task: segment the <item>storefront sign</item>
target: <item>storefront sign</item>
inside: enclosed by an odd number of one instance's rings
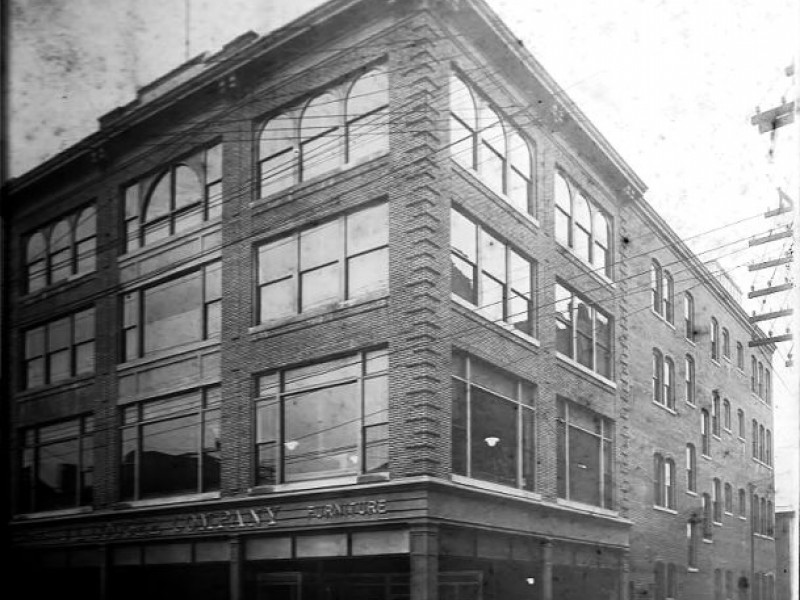
[[[387,513],[387,499],[378,499],[376,500],[365,500],[349,502],[335,502],[318,505],[312,505],[308,507],[308,518],[313,519],[324,519],[368,517]]]
[[[174,519],[173,530],[176,533],[202,531],[234,530],[276,525],[276,517],[279,507],[263,507],[244,510],[227,510],[196,513],[178,516]]]

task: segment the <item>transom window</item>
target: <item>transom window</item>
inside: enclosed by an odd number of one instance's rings
[[[124,191],[125,247],[126,252],[181,233],[206,221],[220,216],[222,209],[222,145],[218,144],[187,157],[166,169],[127,186]]]
[[[267,485],[383,471],[387,470],[389,461],[388,446],[388,350],[381,349],[347,356],[337,359],[266,374],[257,378],[257,398],[255,402],[256,484]]]
[[[258,161],[260,196],[264,198],[294,185],[328,173],[342,166],[354,165],[385,153],[388,149],[388,78],[384,67],[378,66],[312,98],[302,105],[271,118],[263,126],[259,134]]]
[[[532,153],[529,144],[511,124],[497,113],[480,95],[465,84],[459,77],[451,76],[450,82],[450,152],[454,160],[469,170],[476,171],[487,186],[500,195],[520,212],[534,214],[533,166]]]
[[[530,336],[536,336],[534,294],[536,279],[536,263],[515,250],[503,240],[495,236],[456,210],[451,210],[451,282],[453,294],[475,307],[481,315],[495,322],[503,322]]]
[[[25,243],[26,291],[32,293],[51,285],[64,281],[71,277],[93,272],[96,268],[96,210],[93,204],[64,217],[49,225],[40,228],[27,236]]]
[[[558,397],[557,444],[557,488],[559,497],[611,509],[613,505],[613,445],[613,423],[610,419],[565,399]]]
[[[556,313],[556,348],[557,352],[574,360],[608,379],[612,379],[613,332],[612,319],[605,313],[589,303],[586,299],[559,283],[556,283],[555,291],[556,299],[555,305]]]
[[[122,296],[122,360],[126,361],[152,353],[219,336],[221,325],[221,263],[217,261],[144,288],[127,293]]]
[[[594,267],[596,271],[610,278],[612,271],[611,249],[610,245],[611,233],[610,217],[594,201],[590,200],[574,182],[559,171],[555,172],[555,227],[556,239],[563,245],[572,249],[577,256]]]
[[[320,307],[375,294],[385,294],[388,284],[388,204],[380,203],[300,231],[280,237],[257,247],[258,281],[258,311],[257,320],[261,323],[306,312]]]
[[[57,383],[79,375],[93,373],[95,368],[95,309],[93,307],[57,319],[25,331],[25,346],[24,350],[25,364],[24,378],[25,388]]]
[[[464,354],[458,353],[453,355],[452,468],[456,474],[528,490],[534,490],[535,468],[535,385],[517,378],[487,363]]]
[[[121,499],[135,499],[219,490],[220,485],[221,463],[220,411],[221,395],[219,386],[212,386],[165,398],[147,401],[126,406],[121,409]]]
[[[94,443],[94,423],[91,415],[26,429],[21,432],[21,458],[17,512],[30,512],[63,509],[91,505],[93,497]]]

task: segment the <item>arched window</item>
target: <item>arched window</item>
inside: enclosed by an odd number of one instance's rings
[[[745,421],[745,417],[744,413],[742,409],[737,409],[738,429],[738,437],[744,440],[746,436]]]
[[[763,364],[760,360],[758,363],[757,384],[757,393],[759,398],[764,398],[763,390],[764,392],[764,369]]]
[[[765,454],[765,461],[767,465],[772,465],[773,456],[772,441],[772,435],[771,430],[767,429],[766,431]]]
[[[733,489],[730,483],[725,483],[724,488],[724,509],[726,513],[733,514]]]
[[[203,209],[204,191],[197,173],[187,165],[179,164],[166,172],[155,182],[145,203],[143,225],[144,245],[160,240],[200,224],[204,219]]]
[[[731,406],[729,401],[727,398],[723,400],[723,426],[725,430],[730,432],[731,428]]]
[[[693,405],[695,404],[695,364],[692,356],[687,354],[685,357],[685,394],[686,402]]]
[[[752,422],[752,458],[758,458],[759,432],[757,420],[753,419]]]
[[[751,498],[751,518],[753,530],[756,533],[760,533],[760,526],[761,522],[760,515],[760,500],[758,495],[753,494]]]
[[[337,96],[327,91],[309,102],[302,114],[300,122],[301,181],[307,181],[319,175],[326,173],[344,163],[343,157],[341,105]]]
[[[663,276],[661,266],[657,260],[653,259],[651,265],[651,288],[652,308],[656,313],[661,314],[662,304]]]
[[[713,495],[712,497],[713,507],[713,520],[718,523],[722,522],[722,494],[721,483],[718,478],[714,478],[713,481],[712,491]]]
[[[652,370],[653,385],[652,389],[654,402],[663,403],[662,397],[663,385],[663,357],[660,351],[654,348],[653,351]]]
[[[44,234],[40,232],[36,232],[28,238],[26,249],[27,287],[27,292],[32,293],[47,286],[47,243]]]
[[[267,122],[261,132],[259,139],[259,170],[260,194],[262,198],[291,186],[298,180],[297,165],[297,149],[294,144],[295,136],[295,125],[294,120],[284,114]]]
[[[586,261],[590,261],[591,235],[591,213],[588,201],[582,193],[576,192],[573,196],[573,216],[574,222],[573,247],[577,255]]]
[[[684,309],[685,331],[685,338],[693,342],[695,338],[694,317],[694,303],[693,296],[687,292],[684,296]]]
[[[697,474],[696,457],[696,453],[695,446],[690,443],[686,445],[686,461],[687,483],[687,491],[696,492],[696,478]]]
[[[559,242],[570,247],[572,246],[572,219],[571,196],[568,184],[564,177],[558,172],[555,173],[555,203],[556,207],[555,222],[556,237]]]
[[[534,210],[532,199],[533,162],[530,148],[525,140],[513,130],[508,135],[508,158],[509,166],[508,173],[507,190],[506,194],[514,207],[521,212],[533,214]]]
[[[720,435],[720,400],[719,396],[717,392],[713,392],[712,397],[712,431],[713,435],[719,437]]]
[[[346,103],[347,127],[346,161],[350,163],[361,161],[388,151],[388,124],[387,115],[389,99],[388,90],[388,79],[384,69],[380,67],[368,72],[359,78],[350,89]]]
[[[602,211],[596,210],[594,214],[594,239],[593,264],[604,273],[610,273],[609,230],[609,225],[608,220]]]
[[[773,537],[774,535],[774,507],[772,501],[767,501],[766,507],[767,521],[766,535]]]
[[[671,509],[675,509],[675,463],[671,458],[665,459],[664,481],[665,506]]]
[[[469,88],[457,77],[450,77],[450,148],[451,156],[460,164],[466,168],[475,169],[477,156],[477,112],[475,100]]]
[[[702,494],[703,522],[703,539],[712,539],[712,504],[710,495],[707,493]]]
[[[765,397],[766,402],[771,405],[772,396],[771,375],[769,369],[765,369],[764,375]]]
[[[738,515],[742,517],[746,517],[746,493],[744,489],[740,488],[738,492]]]
[[[759,530],[762,535],[767,535],[768,529],[768,518],[766,498],[762,497],[760,500],[760,523]]]
[[[675,400],[674,387],[674,361],[669,357],[665,357],[664,361],[663,378],[663,402],[669,409],[674,409]]]
[[[710,431],[709,414],[706,409],[701,409],[701,428],[702,450],[703,455],[710,456]]]
[[[737,352],[737,366],[740,370],[744,370],[745,366],[744,357],[744,350],[743,346],[741,342],[737,342],[736,346]]]
[[[758,459],[764,463],[765,455],[765,429],[763,425],[759,425],[759,438]]]
[[[96,211],[94,206],[89,206],[79,213],[76,225],[75,241],[76,247],[76,271],[79,273],[94,271],[96,267]]]
[[[712,360],[719,361],[719,326],[716,318],[712,317],[711,320],[710,332],[711,350],[711,356]]]
[[[663,271],[662,294],[662,302],[661,313],[665,320],[670,323],[674,323],[674,313],[673,309],[674,303],[674,288],[672,276],[668,270],[664,269]]]
[[[669,458],[665,458],[659,453],[654,454],[654,505],[670,509],[674,509],[675,505],[675,470],[674,461]]]
[[[730,358],[730,335],[728,329],[723,327],[722,330],[722,353],[724,358]]]
[[[754,355],[751,358],[751,390],[754,394],[757,390],[757,360]]]
[[[72,248],[73,242],[72,233],[72,227],[67,219],[63,219],[55,225],[51,231],[49,243],[50,284],[67,279],[72,273]]]

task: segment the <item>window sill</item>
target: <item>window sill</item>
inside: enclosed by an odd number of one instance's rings
[[[698,493],[696,491],[686,490],[685,489],[685,493],[690,496],[697,497],[698,497]]]
[[[617,388],[616,383],[591,370],[569,357],[558,352],[556,352],[557,359],[570,366],[591,377],[604,385],[616,390]]]
[[[712,525],[718,527],[723,527],[723,523],[718,521],[712,521]]]
[[[738,516],[738,519],[742,521],[747,521],[747,517],[743,516],[739,515],[741,516]]]
[[[685,400],[685,404],[690,407],[694,409],[698,408],[697,407],[696,403],[692,402],[688,401],[690,400]]]
[[[604,273],[599,272],[596,267],[575,253],[573,249],[563,244],[560,240],[556,240],[560,249],[576,261],[583,267],[588,267],[589,269],[588,273],[602,283],[612,288],[616,288],[616,283]]]
[[[772,470],[772,466],[754,457],[751,457],[751,460],[756,463],[768,469]]]
[[[699,568],[695,567],[687,567],[687,572],[692,573],[697,573],[700,571]]]
[[[556,498],[556,504],[558,505],[577,510],[583,513],[609,517],[619,517],[619,512],[593,505],[579,502],[562,498]]]
[[[724,514],[728,516],[733,516],[734,514],[734,513],[727,511],[725,511]]]
[[[511,200],[505,193],[499,192],[491,187],[483,181],[478,173],[472,169],[469,169],[462,165],[451,156],[451,163],[457,166],[458,171],[462,176],[466,174],[474,183],[478,184],[483,191],[501,200],[502,205],[514,215],[522,218],[534,225],[537,228],[542,228],[539,220],[528,212],[523,212],[516,208]],[[535,194],[535,190],[531,190],[531,194]]]
[[[711,455],[701,454],[701,458],[705,459],[709,461],[713,460],[712,459]]]
[[[510,486],[477,479],[461,475],[451,474],[451,482],[472,488],[476,488],[489,491],[501,493],[505,495],[514,496],[521,498],[541,501],[541,495],[535,492],[521,489],[516,487]]]
[[[150,364],[168,358],[172,358],[181,355],[199,351],[211,347],[220,345],[220,338],[216,337],[211,339],[188,343],[183,345],[157,351],[142,357],[118,364],[116,367],[117,372],[135,368]]]
[[[708,544],[713,544],[713,539],[702,538],[702,542]]]
[[[294,325],[301,325],[305,326],[317,324],[309,321],[317,320],[322,322],[346,316],[350,312],[357,312],[359,308],[370,309],[384,307],[388,304],[387,291],[381,291],[353,299],[335,302],[298,314],[266,321],[260,324],[249,327],[247,333],[252,335],[263,334],[268,334],[284,328],[290,328]],[[370,308],[368,304],[376,304]]]
[[[653,509],[662,512],[669,514],[676,515],[678,514],[677,510],[657,505],[653,505]]]
[[[451,293],[451,299],[458,305],[466,309],[471,313],[479,317],[485,321],[505,331],[538,348],[540,347],[540,341],[536,338],[517,329],[511,325],[504,321],[495,321],[481,315],[479,308],[471,304],[455,294]]]
[[[32,292],[25,293],[20,296],[20,303],[28,304],[45,299],[54,294],[60,294],[67,288],[72,287],[74,283],[97,273],[96,267],[94,270],[74,274],[64,279]]]
[[[696,348],[697,345],[695,341],[691,339],[687,338],[684,340],[692,346]]]
[[[52,519],[87,514],[93,512],[93,507],[89,506],[81,506],[72,508],[25,513],[21,513],[13,516],[11,520],[12,522],[45,519]]]
[[[653,399],[652,404],[656,405],[659,408],[673,415],[673,416],[677,416],[678,414],[676,410],[654,400]]]
[[[327,478],[271,485],[261,485],[250,488],[249,495],[260,495],[274,493],[332,488],[355,485],[359,482],[359,476],[355,475],[346,475],[348,476],[331,477]]]
[[[28,400],[32,398],[38,398],[44,395],[56,394],[64,390],[70,390],[85,386],[94,380],[96,373],[90,373],[79,375],[53,383],[45,384],[23,390],[15,394],[15,399],[20,402]]]
[[[143,508],[157,506],[169,505],[218,499],[222,496],[219,491],[173,496],[165,496],[161,497],[117,502],[114,507],[118,509],[131,508]]]
[[[716,359],[712,357],[711,360],[711,362],[717,366],[721,366],[719,359]]]

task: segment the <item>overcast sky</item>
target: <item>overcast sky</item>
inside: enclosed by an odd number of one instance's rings
[[[648,185],[647,199],[705,261],[717,256],[744,291],[783,281],[789,271],[749,273],[745,265],[788,249],[779,243],[747,251],[746,238],[779,223],[756,216],[777,205],[778,186],[798,200],[798,123],[777,130],[775,136],[760,134],[749,121],[758,105],[764,111],[796,96],[797,76],[786,76],[785,69],[797,61],[798,2],[791,0],[616,0],[612,3],[583,0],[552,2],[529,0],[487,0],[492,7]],[[11,24],[10,86],[8,95],[9,175],[17,176],[96,130],[97,117],[134,99],[136,89],[178,65],[186,57],[186,0],[12,0],[9,13]],[[189,48],[192,55],[217,48],[250,28],[262,34],[322,3],[318,0],[190,0]],[[785,450],[798,443],[798,372],[780,368],[776,378],[776,443]],[[785,295],[771,297],[767,305],[746,305],[747,311],[780,308],[790,300]],[[792,323],[787,319],[764,325],[779,334]],[[779,367],[793,345],[782,343],[775,362]],[[780,483],[791,498],[798,498],[797,488]],[[797,449],[792,449],[791,466],[797,466]],[[724,245],[718,252],[704,251]]]

